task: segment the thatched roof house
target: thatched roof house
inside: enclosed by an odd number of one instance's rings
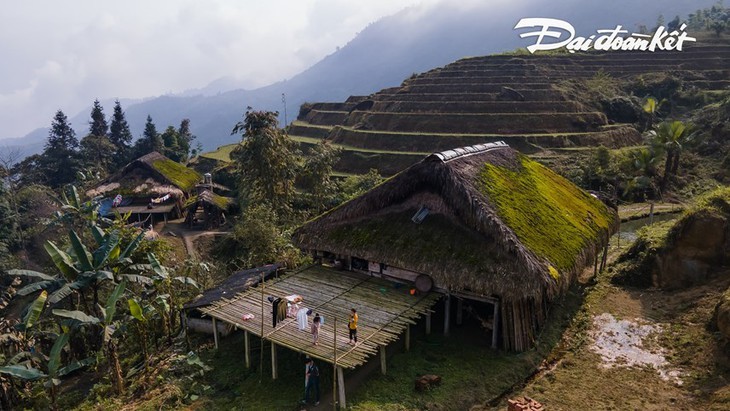
[[[202,189],[199,193],[189,198],[184,205],[187,214],[186,219],[188,226],[192,228],[195,224],[199,224],[206,229],[218,227],[224,224],[226,220],[225,215],[234,203],[234,198],[221,196],[208,189]]]
[[[500,142],[464,148],[433,154],[366,193],[309,222],[295,231],[293,239],[301,248],[334,254],[348,262],[366,260],[372,274],[374,267],[397,267],[392,271],[429,275],[438,289],[448,292],[499,298],[502,308],[500,318],[495,310],[495,320],[501,320],[503,344],[506,348],[520,350],[528,348],[545,317],[545,305],[567,287],[587,263],[591,262],[618,224],[617,214],[597,199],[552,171]]]
[[[199,173],[156,152],[152,152],[129,163],[121,170],[103,181],[95,187],[86,193],[91,197],[102,196],[109,197],[109,204],[112,198],[120,194],[123,199],[123,203],[114,208],[121,214],[128,212],[138,215],[147,214],[172,214],[176,216],[181,214],[183,204],[195,187],[203,179]],[[109,213],[113,212],[110,207],[102,207]]]

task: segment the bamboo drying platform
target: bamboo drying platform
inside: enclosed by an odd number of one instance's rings
[[[298,293],[303,299],[300,307],[309,308],[324,317],[325,321],[320,328],[318,346],[313,345],[310,330],[300,331],[295,318],[288,318],[273,328],[271,303],[264,297],[263,339],[329,363],[334,363],[336,346],[338,367],[354,368],[365,363],[369,357],[377,353],[379,348],[392,342],[422,315],[427,314],[440,296],[436,292],[411,296],[406,286],[399,287],[390,282],[378,278],[345,271],[337,271],[320,266],[313,266],[303,270],[264,282],[264,296],[282,297]],[[261,337],[261,306],[262,302],[261,285],[246,290],[230,299],[223,299],[201,310],[205,314]],[[354,347],[349,344],[347,324],[351,308],[356,308],[359,317],[358,328],[358,344]],[[333,339],[335,318],[337,318],[337,343]],[[245,321],[241,318],[245,314],[253,314],[255,318]]]

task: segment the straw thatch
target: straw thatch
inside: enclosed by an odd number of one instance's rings
[[[199,173],[182,165],[168,158],[157,152],[152,152],[129,163],[121,170],[103,181],[98,185],[86,193],[91,197],[115,194],[121,194],[126,197],[157,197],[170,194],[179,200],[193,190],[202,177]]]
[[[296,244],[303,248],[356,257],[430,275],[438,286],[454,291],[467,290],[485,295],[496,295],[510,300],[551,298],[570,283],[581,268],[592,258],[618,224],[615,213],[598,200],[555,173],[499,142],[433,154],[363,195],[313,220],[296,230],[293,237]],[[431,211],[421,224],[412,223],[411,218],[423,205]]]
[[[545,167],[541,166],[508,147],[496,145],[483,145],[482,150],[460,155],[453,151],[433,154],[363,195],[317,218],[296,230],[294,240],[299,247],[357,257],[431,275],[439,285],[452,290],[466,289],[486,295],[498,295],[511,298],[540,297],[545,291],[551,297],[593,256],[597,247],[605,243],[609,233],[616,226],[616,215],[604,204]],[[536,204],[554,201],[556,184],[564,186],[559,201],[578,206],[562,210],[530,210],[530,203],[522,210],[499,209],[499,195],[513,196],[520,178],[530,181],[535,179],[534,173],[554,184],[547,186],[536,186],[534,192],[522,194]],[[486,180],[487,166],[515,174],[514,182],[500,187],[494,179]],[[548,247],[561,248],[570,245],[574,248],[558,252],[542,249],[529,231],[545,231],[545,227],[552,231],[553,238],[546,239]],[[431,212],[420,225],[409,220],[421,206],[426,206]],[[574,232],[578,225],[585,238],[564,240],[560,231]],[[517,224],[520,217],[527,220],[527,229],[517,230],[510,226],[513,220]],[[559,221],[562,213],[584,213]],[[565,251],[573,252],[567,265],[564,259]],[[520,174],[529,165],[531,173]],[[577,240],[578,245],[563,243]]]
[[[187,213],[186,222],[190,227],[197,223],[202,223],[203,228],[208,228],[219,227],[225,223],[225,214],[234,202],[233,198],[220,196],[205,188],[203,191],[196,195],[189,198],[183,206]]]
[[[207,207],[213,207],[225,211],[233,204],[234,199],[229,197],[220,196],[206,189],[198,194],[191,197],[185,202],[184,207],[187,209],[203,205]]]

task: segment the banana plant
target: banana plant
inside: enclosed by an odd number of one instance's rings
[[[151,273],[150,277],[157,294],[153,301],[162,318],[163,331],[168,336],[168,342],[171,342],[176,317],[175,312],[180,309],[182,305],[182,301],[179,295],[181,290],[173,286],[178,282],[184,287],[190,286],[196,289],[200,288],[195,280],[187,276],[175,276],[171,275],[167,267],[161,264],[157,257],[152,253],[148,253],[147,257],[149,264],[139,264],[132,267],[137,270],[145,271]]]
[[[61,382],[61,378],[72,372],[90,365],[96,361],[95,357],[91,357],[81,360],[71,362],[62,367],[61,356],[62,352],[69,342],[70,334],[65,332],[57,336],[48,356],[48,359],[45,365],[46,372],[34,366],[32,362],[28,359],[40,357],[29,352],[22,352],[16,355],[9,361],[7,365],[0,367],[0,373],[23,380],[30,381],[43,381],[45,387],[49,392],[52,408],[56,410],[57,391],[57,387]],[[19,360],[27,360],[22,362]]]
[[[117,393],[120,394],[124,392],[124,384],[122,372],[117,349],[118,339],[124,331],[124,318],[116,318],[117,308],[117,303],[124,293],[126,289],[127,281],[123,279],[114,289],[108,297],[104,307],[99,306],[100,317],[93,316],[78,310],[71,310],[55,309],[51,311],[56,316],[72,320],[80,324],[100,326],[103,343],[104,351],[110,366],[112,378]]]
[[[123,273],[126,267],[132,265],[131,255],[137,249],[144,238],[144,233],[140,232],[135,239],[122,250],[120,235],[117,230],[106,233],[97,226],[90,229],[98,247],[91,252],[75,231],[69,230],[70,249],[66,251],[61,250],[53,241],[47,241],[44,247],[59,272],[55,276],[31,270],[17,269],[8,271],[9,275],[23,276],[41,280],[30,284],[18,290],[17,294],[22,296],[31,294],[39,290],[49,291],[48,304],[56,304],[77,291],[83,293],[90,289],[93,293],[93,303],[95,307],[98,302],[99,285],[106,281],[126,279],[133,282],[146,283],[152,283],[151,279],[137,274]]]

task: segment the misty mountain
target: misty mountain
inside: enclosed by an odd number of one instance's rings
[[[653,28],[660,14],[668,21],[676,15],[685,16],[699,8],[711,6],[716,0],[676,0],[650,3],[625,0],[610,2],[589,2],[574,0],[559,2],[501,0],[486,4],[478,1],[458,3],[445,2],[429,6],[412,7],[368,25],[346,45],[293,78],[253,90],[224,90],[242,83],[229,79],[219,79],[200,90],[148,99],[137,104],[123,105],[135,138],[141,136],[147,114],[151,115],[159,131],[170,125],[178,126],[183,118],[190,118],[193,132],[206,150],[241,139],[229,133],[249,105],[258,110],[280,111],[280,120],[290,122],[295,119],[300,105],[305,102],[342,101],[350,95],[366,95],[384,88],[398,85],[413,73],[420,72],[444,65],[463,57],[499,53],[532,44],[532,40],[523,40],[512,27],[523,17],[550,17],[570,21],[579,33],[593,34],[598,29],[611,29],[620,24],[632,31],[641,23]],[[90,109],[71,118],[72,124],[83,137]],[[110,115],[113,106],[104,104],[106,114]],[[282,100],[282,93],[286,94],[286,111]]]

